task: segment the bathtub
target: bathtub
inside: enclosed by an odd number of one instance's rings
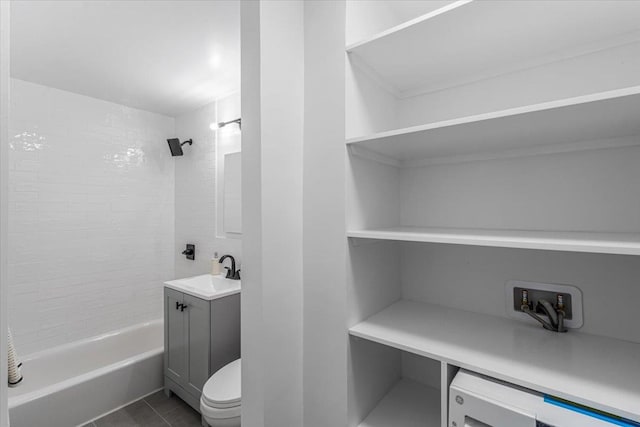
[[[24,357],[22,370],[24,378],[18,387],[9,389],[10,422],[12,427],[69,427],[81,425],[163,387],[163,320],[159,320],[111,332],[107,334],[75,342]]]

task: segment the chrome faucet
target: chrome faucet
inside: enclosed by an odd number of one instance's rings
[[[545,329],[557,332],[567,332],[567,329],[564,325],[564,319],[566,315],[564,309],[564,303],[562,294],[557,296],[557,301],[555,306],[548,301],[544,299],[539,300],[536,306],[536,311],[540,311],[547,315],[548,320],[539,315],[532,309],[528,300],[528,295],[523,290],[523,298],[521,310],[542,324]]]
[[[224,267],[227,271],[226,276],[224,276],[228,279],[235,280],[240,280],[240,269],[236,270],[236,263],[234,257],[230,255],[225,255],[220,258],[219,263],[222,264],[228,257],[231,261],[231,267]]]

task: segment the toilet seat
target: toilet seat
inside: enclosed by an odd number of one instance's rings
[[[216,420],[222,420],[240,417],[241,409],[241,359],[237,359],[218,370],[204,385],[200,405],[202,414],[205,419]]]
[[[202,398],[200,407],[201,411],[201,415],[207,419],[214,420],[218,420],[234,418],[239,418],[241,415],[241,407],[242,406],[238,405],[234,407],[226,408],[216,408],[212,407],[205,403]]]

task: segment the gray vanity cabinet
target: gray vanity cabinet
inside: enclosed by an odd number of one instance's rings
[[[164,293],[165,337],[164,371],[165,375],[165,392],[169,395],[172,391],[197,410],[199,410],[199,401],[204,385],[211,375],[226,364],[240,357],[240,293],[209,301],[165,287]]]
[[[164,357],[165,361],[164,366],[165,376],[178,384],[183,385],[187,374],[187,336],[185,333],[187,322],[184,313],[180,311],[181,304],[184,302],[184,294],[167,288],[165,288],[165,324],[165,353]]]
[[[205,384],[209,377],[210,326],[210,302],[185,294],[183,304],[187,307],[184,311],[186,346],[187,359],[184,385],[190,393],[199,397]]]

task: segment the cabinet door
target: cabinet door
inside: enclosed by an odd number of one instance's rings
[[[185,388],[188,369],[187,368],[187,325],[185,313],[180,308],[184,301],[184,294],[179,292],[165,287],[164,297],[165,325],[165,375]]]
[[[240,294],[236,294],[211,301],[211,328],[210,373],[211,375],[227,364],[239,358],[240,358],[240,331],[241,321],[240,314],[240,304],[241,298]]]
[[[187,324],[188,334],[187,344],[188,348],[187,354],[188,360],[188,374],[185,387],[187,391],[199,398],[202,392],[204,385],[209,377],[210,317],[210,305],[209,301],[204,300],[184,294],[184,303],[187,307],[184,313]]]

